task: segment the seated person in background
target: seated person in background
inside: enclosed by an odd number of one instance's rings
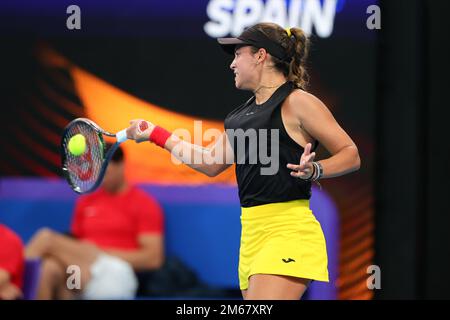
[[[29,243],[26,250],[27,257],[39,257],[43,258],[41,278],[38,293],[38,299],[73,299],[75,293],[84,299],[129,299],[135,297],[138,284],[135,272],[159,269],[164,263],[163,226],[163,213],[157,201],[140,189],[127,183],[125,177],[123,152],[119,147],[108,166],[101,188],[93,193],[80,197],[76,203],[71,228],[72,238],[47,229],[39,230]],[[66,271],[69,265],[79,266],[81,273],[81,287],[79,291],[69,290],[65,280],[70,275]]]
[[[23,279],[24,265],[24,248],[21,240],[11,229],[0,223],[0,300],[12,300],[22,298],[22,291],[21,291]]]

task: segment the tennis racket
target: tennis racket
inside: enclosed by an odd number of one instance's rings
[[[72,189],[79,194],[85,194],[94,191],[101,183],[105,174],[108,164],[120,144],[127,140],[126,130],[122,130],[115,134],[105,131],[92,121],[85,118],[77,118],[69,123],[64,129],[61,142],[61,150],[62,168],[63,174]],[[73,155],[68,149],[68,144],[71,138],[77,134],[81,134],[85,137],[86,143],[86,148],[84,154],[77,156]],[[113,146],[106,152],[104,136],[113,137],[117,139]]]

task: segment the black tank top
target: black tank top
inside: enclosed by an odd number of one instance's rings
[[[298,164],[304,149],[293,140],[287,133],[281,119],[281,105],[288,96],[294,89],[294,83],[286,82],[274,92],[272,96],[263,104],[257,105],[254,96],[244,104],[240,106],[227,115],[224,124],[229,140],[233,148],[240,202],[242,207],[250,207],[269,203],[282,202],[299,199],[311,199],[311,183],[291,176],[291,170],[287,168],[287,163]],[[249,133],[245,139],[237,134],[243,132]],[[318,144],[316,140],[312,149],[316,149]],[[275,161],[279,161],[277,169]],[[262,174],[262,170],[266,170],[266,174]],[[245,145],[245,151],[243,151],[242,145]],[[246,142],[239,144],[239,140]],[[278,157],[275,156],[278,149]]]

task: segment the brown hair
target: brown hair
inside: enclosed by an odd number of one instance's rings
[[[299,28],[290,28],[291,37],[288,35],[287,31],[280,26],[274,23],[260,23],[254,26],[254,27],[264,34],[270,39],[279,44],[285,49],[289,57],[293,58],[289,61],[284,61],[272,56],[272,60],[276,69],[283,73],[288,80],[293,82],[296,87],[301,89],[306,90],[309,79],[309,77],[305,66],[309,51],[310,42],[304,31]],[[259,48],[254,48],[252,52],[256,53]]]

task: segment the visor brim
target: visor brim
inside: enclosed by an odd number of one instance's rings
[[[223,50],[229,54],[233,55],[234,53],[235,47],[238,45],[249,44],[244,41],[237,38],[218,38],[217,40],[218,42],[221,46]]]

